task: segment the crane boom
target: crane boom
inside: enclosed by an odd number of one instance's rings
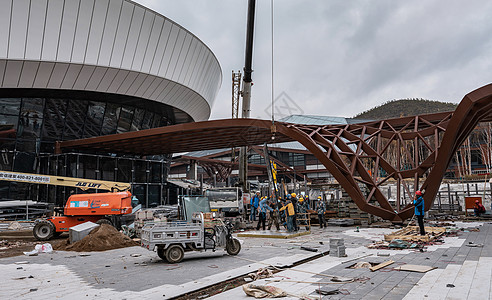
[[[109,190],[107,191],[118,192],[127,191],[131,189],[131,185],[129,183],[115,182],[99,180],[77,178],[36,174],[24,173],[18,172],[0,171],[0,180],[29,183],[53,185],[73,187],[79,188],[83,190],[92,189]]]

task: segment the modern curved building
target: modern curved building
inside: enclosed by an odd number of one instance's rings
[[[158,127],[187,122],[207,120],[222,80],[222,73],[218,60],[207,46],[189,31],[165,17],[132,1],[122,0],[0,0],[0,169],[7,170],[130,182],[134,185],[134,192],[144,205],[168,202],[165,189],[168,164],[165,156],[144,159],[136,157],[117,157],[112,154],[93,153],[53,155],[54,141],[77,139]],[[70,192],[65,188],[34,187],[21,184],[0,182],[0,199],[27,199],[40,200],[55,197],[58,204]]]

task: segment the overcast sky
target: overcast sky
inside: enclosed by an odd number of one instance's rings
[[[419,98],[457,103],[469,92],[492,81],[492,1],[482,0],[420,0],[408,1],[386,0],[274,0],[274,94],[277,119],[290,113],[350,117],[392,99]],[[180,24],[201,39],[217,56],[223,70],[223,82],[212,108],[211,119],[231,118],[231,70],[242,70],[244,63],[247,8],[247,0],[136,0],[141,3]],[[258,0],[257,5],[253,62],[252,117],[270,119],[271,87],[271,18],[270,1]]]

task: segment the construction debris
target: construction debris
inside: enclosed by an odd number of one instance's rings
[[[288,296],[286,292],[279,288],[272,286],[264,285],[246,284],[242,286],[243,290],[246,294],[246,295],[251,296],[257,298],[275,298],[284,297]]]
[[[408,227],[401,229],[390,234],[384,236],[385,241],[391,241],[396,239],[400,240],[409,241],[419,241],[428,242],[433,240],[438,237],[442,236],[446,232],[446,228],[442,227],[425,227],[426,235],[420,235],[419,233],[420,231],[418,226],[408,226]]]
[[[269,278],[273,276],[273,272],[270,269],[266,268],[260,268],[257,272],[251,273],[247,275],[254,281],[258,280],[259,279]]]
[[[388,261],[381,263],[375,266],[368,268],[373,272],[380,269],[385,267],[394,263],[394,261],[392,260],[388,260]]]
[[[422,265],[413,265],[407,264],[395,268],[395,270],[400,271],[409,271],[414,272],[425,273],[429,271],[437,268],[438,267],[434,267]]]
[[[113,226],[106,224],[100,224],[102,225],[94,229],[85,237],[81,240],[72,244],[70,244],[68,239],[61,243],[54,245],[54,250],[71,251],[84,252],[99,251],[103,251],[134,246],[138,246],[138,243],[116,230]]]
[[[22,252],[27,256],[35,256],[39,254],[40,253],[49,253],[53,252],[53,249],[51,244],[47,243],[43,244],[39,244],[35,246],[35,249],[29,252]]]

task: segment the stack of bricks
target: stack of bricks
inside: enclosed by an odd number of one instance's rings
[[[330,238],[330,250],[329,254],[330,256],[339,257],[345,257],[346,255],[345,251],[346,247],[344,245],[344,239],[340,238]]]

